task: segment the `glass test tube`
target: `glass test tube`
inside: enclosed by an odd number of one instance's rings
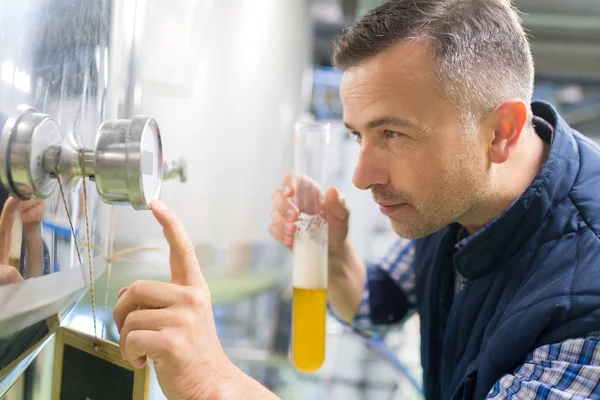
[[[293,288],[292,357],[295,366],[299,371],[310,372],[319,369],[325,360],[326,294],[328,278],[328,228],[327,219],[322,206],[324,185],[327,172],[326,164],[328,147],[330,139],[330,125],[326,123],[295,123],[294,162],[295,173],[313,181],[322,190],[311,190],[304,184],[295,192],[294,201],[300,210],[293,246],[293,265],[292,284]]]

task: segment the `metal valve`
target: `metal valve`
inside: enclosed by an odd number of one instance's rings
[[[23,200],[48,198],[56,188],[59,179],[62,184],[69,187],[84,175],[95,181],[100,196],[107,204],[130,204],[136,209],[148,209],[150,202],[159,197],[163,174],[163,159],[160,132],[156,121],[150,117],[136,117],[130,120],[113,120],[104,122],[97,131],[95,149],[81,149],[74,143],[65,140],[58,124],[51,116],[41,113],[31,108],[21,108],[16,116],[8,120],[5,124],[0,137],[0,177],[7,190],[13,195]]]

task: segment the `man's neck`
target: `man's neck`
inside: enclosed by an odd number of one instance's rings
[[[486,197],[469,215],[465,221],[459,221],[467,230],[471,234],[478,231],[512,205],[523,193],[539,173],[546,159],[550,146],[539,137],[536,133],[532,133],[523,138],[508,160],[498,168],[497,179],[497,184]]]

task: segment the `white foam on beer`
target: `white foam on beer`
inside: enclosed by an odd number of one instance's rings
[[[328,241],[328,227],[326,219],[318,215],[309,215],[301,212],[298,222],[296,224],[297,228],[294,240],[293,251],[293,266],[292,283],[294,287],[306,289],[323,289],[327,287],[327,283]]]

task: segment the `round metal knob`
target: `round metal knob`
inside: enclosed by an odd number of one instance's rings
[[[137,117],[132,120],[114,120],[103,123],[98,132],[95,148],[94,159],[95,180],[100,195],[104,201],[110,204],[118,204],[129,203],[136,209],[148,209],[150,202],[158,198],[162,181],[163,165],[162,146],[159,128],[155,120],[149,117]]]
[[[95,181],[101,198],[108,204],[130,204],[136,209],[148,209],[151,201],[157,199],[160,193],[163,171],[162,143],[158,126],[155,120],[149,117],[137,117],[131,120],[114,120],[103,123],[97,132],[95,149],[79,149],[72,141],[64,140],[58,123],[48,115],[42,114],[31,108],[21,107],[16,116],[5,122],[0,139],[0,178],[8,191],[13,195],[23,200],[34,199],[46,200],[53,192],[58,184],[57,177],[66,189],[71,188],[84,175]]]
[[[60,146],[63,141],[61,131],[57,122],[49,116],[38,112],[34,108],[20,107],[19,112],[5,123],[0,138],[0,177],[6,188],[12,195],[22,200],[33,199],[47,199],[55,189],[57,182],[44,168],[44,154],[47,149]]]

